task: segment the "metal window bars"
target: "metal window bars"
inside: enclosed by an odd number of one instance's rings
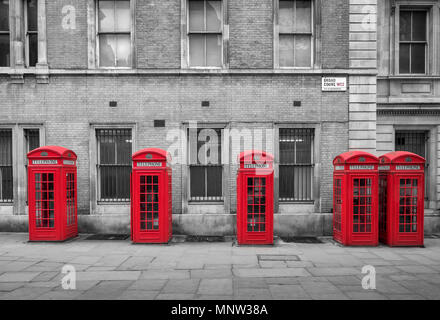
[[[131,162],[132,144],[132,140],[131,129],[98,129],[96,133],[98,145],[98,160],[97,167],[99,186],[99,201],[104,202],[126,202],[130,201],[130,174],[132,166]]]
[[[12,156],[12,130],[0,130],[0,203],[13,203],[13,179]]]
[[[314,172],[313,153],[314,129],[310,128],[288,128],[286,129],[280,129],[279,138],[280,159],[279,170],[279,193],[281,202],[313,202],[313,178]]]

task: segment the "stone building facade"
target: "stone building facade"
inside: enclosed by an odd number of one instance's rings
[[[2,185],[0,192],[0,231],[27,230],[26,151],[40,145],[60,145],[74,150],[78,156],[78,207],[80,232],[120,233],[129,231],[129,187],[130,154],[142,148],[156,147],[174,151],[173,174],[173,222],[175,234],[233,235],[235,231],[237,154],[245,148],[262,147],[275,155],[275,235],[330,235],[332,226],[332,159],[346,150],[363,150],[378,154],[394,149],[395,131],[414,124],[412,112],[416,112],[421,126],[413,129],[430,133],[430,189],[427,203],[429,218],[428,228],[439,228],[437,178],[437,124],[436,101],[439,52],[431,44],[439,45],[438,29],[438,1],[420,1],[422,8],[430,12],[432,43],[428,46],[432,52],[429,73],[415,77],[399,77],[390,66],[389,31],[395,21],[397,1],[357,0],[123,0],[110,1],[88,0],[8,0],[1,3],[0,58],[0,162]],[[347,91],[322,91],[322,77],[347,79]],[[209,142],[218,162],[207,163],[195,157],[203,148],[203,142]],[[411,92],[400,92],[401,87]]]

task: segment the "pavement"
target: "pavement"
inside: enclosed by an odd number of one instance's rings
[[[172,243],[168,245],[134,245],[129,240],[119,241],[87,240],[86,234],[65,243],[28,243],[26,233],[0,233],[0,300],[9,299],[58,299],[171,299],[175,300],[201,299],[226,300],[243,299],[247,300],[294,299],[387,299],[440,299],[440,238],[426,238],[424,248],[354,247],[343,247],[328,238],[323,239],[323,243],[288,243],[278,240],[274,246],[238,246],[232,242],[195,242]],[[61,273],[65,264],[75,267],[76,289],[64,290],[61,279],[67,275],[71,280],[72,273]],[[363,289],[362,280],[369,273],[363,274],[361,269],[368,265],[375,267],[376,288]]]

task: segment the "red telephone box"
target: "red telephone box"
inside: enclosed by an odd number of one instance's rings
[[[151,148],[138,151],[132,155],[133,167],[131,177],[131,238],[133,243],[168,243],[172,236],[172,171],[168,164],[171,159],[170,154],[163,150],[155,148]]]
[[[386,154],[380,157],[380,163],[379,170],[380,174],[379,183],[379,233],[380,241],[391,246],[424,246],[424,171],[425,159],[418,155],[408,152],[399,151]]]
[[[29,216],[29,241],[63,241],[78,235],[77,216],[77,169],[76,164],[77,156],[73,151],[59,146],[48,146],[35,149],[27,154],[28,160],[28,194]]]
[[[273,244],[273,182],[274,178],[273,169],[273,156],[263,151],[244,151],[239,156],[240,167],[237,176],[237,238],[238,244]]]
[[[353,151],[344,153],[336,157],[333,162],[334,166],[333,199],[334,206],[333,211],[333,233],[334,239],[344,245],[351,245],[374,246],[378,245],[378,169],[379,159],[373,155],[360,151]]]

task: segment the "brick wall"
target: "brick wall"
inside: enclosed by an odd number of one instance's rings
[[[74,69],[81,68],[87,68],[87,1],[81,0],[60,0],[58,1],[46,1],[47,37],[47,41],[48,63],[50,68]],[[64,6],[71,6],[75,9],[76,25],[76,29],[64,29],[62,24],[63,20],[63,16],[62,11]]]
[[[180,53],[181,10],[181,0],[144,0],[136,2],[136,45],[137,67],[142,68],[180,68]]]
[[[273,64],[273,0],[229,0],[229,38],[230,48],[229,46],[230,59],[229,63],[231,68],[271,68]]]
[[[89,150],[90,124],[136,124],[136,149],[147,147],[158,147],[166,149],[174,142],[165,140],[169,129],[180,129],[182,122],[196,120],[201,122],[230,123],[231,127],[240,129],[249,127],[272,128],[275,123],[283,122],[296,123],[313,122],[321,125],[321,144],[319,148],[322,169],[321,174],[322,182],[321,191],[323,210],[327,212],[331,206],[331,194],[328,184],[332,174],[331,161],[335,155],[346,150],[348,123],[347,114],[348,93],[323,93],[320,89],[320,76],[181,76],[166,76],[52,76],[49,85],[36,84],[34,78],[27,78],[24,85],[8,85],[2,80],[1,87],[10,87],[0,92],[1,101],[8,101],[8,106],[0,116],[0,123],[7,123],[11,120],[20,123],[44,123],[46,130],[46,144],[58,144],[74,150],[78,155],[79,213],[89,213],[90,203],[90,165],[91,157],[96,157],[95,150]],[[173,204],[175,213],[181,213],[182,173],[182,167],[176,164],[173,168]],[[230,178],[231,208],[235,209],[235,171],[231,169]],[[153,128],[153,119],[166,119],[166,128]],[[211,108],[201,108],[201,100],[210,100]],[[115,100],[119,103],[117,109],[108,107],[110,100]],[[293,107],[293,100],[302,100],[302,107]]]
[[[348,63],[349,21],[349,0],[334,0],[330,1],[326,0],[320,0],[322,20],[321,37],[322,46],[321,59],[323,68],[348,68]]]

